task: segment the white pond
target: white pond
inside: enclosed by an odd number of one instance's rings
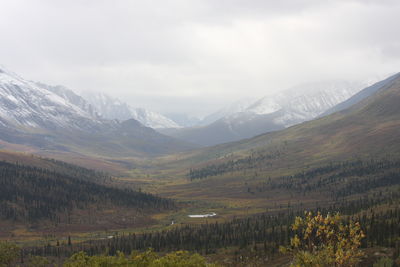
[[[213,217],[217,215],[215,212],[213,212],[206,214],[192,215],[188,215],[188,217],[193,218],[204,218]]]

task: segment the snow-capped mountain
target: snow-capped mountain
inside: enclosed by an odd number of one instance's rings
[[[245,108],[241,107],[241,111],[236,113],[230,114],[206,126],[179,130],[164,133],[194,143],[202,145],[213,145],[252,137],[264,133],[283,129],[290,126],[306,121],[314,119],[336,105],[346,100],[369,85],[367,83],[359,82],[334,81],[332,82],[319,82],[300,85],[289,89],[275,95],[265,97],[249,105]]]
[[[100,122],[100,117],[98,117],[84,100],[71,91],[64,90],[64,95],[61,94],[61,87],[53,87],[25,80],[16,74],[6,70],[2,67],[0,70],[0,117],[3,125],[12,125],[20,127],[43,128],[86,128]],[[72,98],[76,103],[70,102]]]
[[[256,102],[247,108],[243,113],[261,115],[272,114],[278,112],[281,114],[274,117],[273,122],[284,127],[288,127],[295,124],[316,118],[325,111],[346,100],[369,85],[367,83],[342,81],[335,81],[333,82],[320,82],[304,84],[296,86],[276,95],[265,97]]]
[[[367,98],[374,94],[380,89],[389,84],[394,80],[400,77],[400,73],[395,73],[388,75],[382,75],[376,76],[372,78],[367,81],[368,87],[360,91],[348,99],[333,107],[327,110],[319,116],[326,116],[333,113],[340,111],[345,110]]]
[[[204,125],[202,126],[208,125],[218,120],[231,115],[245,111],[248,107],[256,101],[256,98],[254,98],[249,97],[237,101],[205,117],[200,123],[200,125]]]
[[[141,108],[134,108],[118,99],[112,97],[102,93],[84,92],[83,96],[104,118],[111,119],[117,119],[121,121],[131,119],[137,120],[146,126],[156,129],[159,128],[179,128],[180,126],[175,122],[161,114]]]
[[[161,134],[132,118],[123,122],[105,119],[84,99],[67,88],[60,86],[52,86],[27,80],[0,66],[0,140],[13,144],[18,144],[37,149],[49,151],[75,152],[105,155],[107,156],[114,155],[128,156],[169,153],[175,151],[179,151],[192,147],[192,146]]]
[[[178,128],[182,127],[175,122],[159,113],[140,108],[131,108],[130,110],[133,118],[134,118],[142,123],[147,126],[155,129],[164,128]]]
[[[63,86],[59,85],[54,86],[45,84],[44,83],[36,82],[36,83],[39,87],[47,89],[47,90],[52,92],[61,97],[70,103],[78,107],[92,115],[95,118],[100,118],[101,116],[93,106],[82,97],[73,91]]]

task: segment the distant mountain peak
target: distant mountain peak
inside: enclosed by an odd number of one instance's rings
[[[290,88],[273,96],[268,96],[261,99],[248,108],[247,108],[245,112],[261,115],[273,114],[274,113],[280,111],[281,115],[274,118],[274,122],[283,126],[286,127],[315,118],[327,110],[351,97],[362,89],[368,85],[362,82],[340,81],[321,81],[323,82],[307,83],[302,84]]]
[[[329,81],[325,82],[321,82],[302,84],[276,94],[264,97],[247,105],[243,105],[235,112],[230,112],[230,108],[222,109],[219,113],[213,114],[214,118],[223,114],[226,115],[209,124],[202,127],[178,130],[173,132],[166,133],[183,140],[202,145],[213,145],[248,138],[268,132],[280,130],[303,122],[311,120],[317,117],[327,110],[344,101],[367,86],[366,83],[358,82],[336,81]]]
[[[211,114],[207,116],[201,121],[201,125],[208,125],[216,121],[225,117],[228,117],[233,114],[238,113],[245,111],[248,107],[256,101],[256,98],[252,97],[248,97],[236,101]]]
[[[161,134],[152,129],[145,126],[133,118],[123,123],[116,120],[109,120],[99,115],[94,107],[83,98],[64,86],[53,86],[27,80],[1,67],[0,78],[0,140],[13,144],[17,144],[40,150],[58,151],[87,154],[134,156],[156,154],[188,149],[194,146]]]
[[[66,88],[63,88],[65,94],[68,94],[70,98],[75,98],[76,101],[81,101],[80,105],[72,102],[67,98],[51,89],[57,88],[51,86],[26,80],[15,74],[2,68],[0,75],[0,117],[4,120],[11,124],[19,126],[24,126],[40,128],[57,127],[68,128],[81,127],[80,121],[85,120],[94,121],[100,119],[91,112],[88,106],[84,106],[84,100]]]
[[[100,114],[104,117],[108,119],[117,119],[121,121],[126,120],[134,118],[146,126],[157,129],[160,128],[178,128],[182,127],[175,122],[163,115],[159,113],[142,108],[135,108],[117,98],[108,95],[103,93],[85,92],[83,95],[89,103],[97,109]]]

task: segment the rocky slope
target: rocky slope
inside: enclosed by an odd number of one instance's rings
[[[106,155],[122,155],[127,156],[144,155],[175,152],[191,148],[192,146],[161,134],[133,119],[122,122],[106,119],[99,115],[91,105],[72,91],[62,86],[51,86],[40,83],[29,81],[2,67],[0,73],[0,139],[6,142],[34,147],[43,150],[52,150],[68,152],[91,153]]]

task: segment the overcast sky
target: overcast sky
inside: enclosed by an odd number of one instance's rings
[[[133,105],[165,113],[177,112],[198,115],[205,115],[233,101],[250,95],[259,97],[304,82],[339,79],[344,80],[358,80],[400,71],[400,1],[372,0],[324,0],[171,0],[20,0],[0,0],[0,63],[23,77],[52,84],[62,84],[76,91],[87,90],[97,90],[119,97]]]

